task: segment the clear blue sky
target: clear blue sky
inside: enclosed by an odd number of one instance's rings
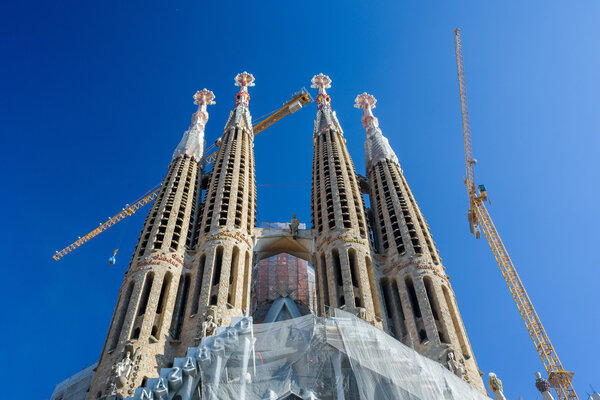
[[[364,174],[364,133],[352,99],[365,90],[379,99],[375,113],[398,156],[408,181],[428,221],[449,273],[480,369],[486,373],[493,371],[503,380],[508,399],[535,399],[534,372],[543,368],[485,240],[476,240],[468,232],[460,113],[452,30],[462,27],[478,183],[485,183],[493,203],[490,211],[565,368],[576,371],[575,386],[582,399],[592,383],[600,387],[598,333],[600,329],[598,239],[598,180],[600,57],[598,50],[600,4],[595,1],[561,2],[439,1],[237,2],[177,1],[5,2],[0,6],[0,122],[4,195],[0,199],[4,217],[0,238],[4,258],[1,371],[10,383],[3,388],[3,397],[37,399],[49,397],[56,383],[98,360],[120,285],[147,210],[108,231],[57,263],[50,256],[162,180],[174,149],[195,110],[191,96],[204,86],[215,92],[217,104],[209,108],[208,143],[219,137],[234,102],[233,76],[244,69],[256,75],[256,87],[251,88],[251,113],[256,117],[274,110],[320,71],[333,79],[332,103],[339,116],[358,173]],[[257,135],[255,145],[257,183],[310,183],[314,104]],[[310,186],[268,187],[258,188],[259,221],[287,221],[293,212],[310,224]],[[108,266],[107,259],[118,246],[118,265]]]

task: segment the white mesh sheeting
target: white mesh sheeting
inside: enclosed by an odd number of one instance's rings
[[[272,399],[332,399],[355,400],[361,399],[438,400],[482,400],[487,398],[439,364],[422,356],[371,325],[346,312],[335,310],[334,317],[325,319],[309,315],[280,322],[252,325],[250,318],[244,318],[217,334],[204,339],[199,347],[189,349],[185,358],[175,359],[174,368],[160,370],[160,378],[150,379],[145,388],[136,389],[134,399],[196,400],[201,398],[214,400],[229,399],[253,400]]]

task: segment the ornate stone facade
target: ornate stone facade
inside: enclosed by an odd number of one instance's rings
[[[319,74],[312,79],[313,87],[318,89],[317,104],[318,108],[313,135],[312,212],[313,229],[316,240],[316,271],[319,309],[322,314],[327,312],[329,307],[344,309],[355,314],[381,328],[381,315],[378,296],[373,271],[372,258],[364,205],[353,163],[347,149],[340,124],[335,113],[331,108],[331,100],[325,89],[330,87],[331,80],[327,75]]]
[[[376,100],[366,93],[357,97],[355,106],[363,110],[363,125],[366,131],[367,179],[357,175],[327,89],[332,80],[322,73],[312,78],[313,87],[318,89],[316,119],[313,132],[312,208],[312,229],[264,229],[255,227],[256,201],[252,121],[249,109],[249,87],[254,86],[254,76],[245,72],[234,78],[239,91],[218,145],[219,149],[211,172],[204,174],[204,130],[208,117],[206,106],[213,103],[214,95],[206,89],[193,96],[199,108],[176,150],[159,194],[147,218],[127,274],[121,287],[113,318],[89,394],[88,399],[130,397],[136,388],[158,376],[158,371],[185,356],[189,348],[199,345],[206,338],[251,311],[252,268],[260,259],[286,252],[311,262],[315,268],[318,315],[330,315],[333,308],[342,309],[389,333],[421,354],[442,364],[481,392],[485,391],[449,281],[424,218],[403,175],[399,162],[372,113]],[[372,210],[367,210],[363,200],[363,193],[369,193]]]
[[[366,161],[371,203],[373,211],[373,229],[379,269],[378,274],[382,297],[382,307],[385,312],[384,325],[390,334],[422,354],[439,362],[484,393],[485,389],[459,313],[454,294],[426,222],[405,179],[397,157],[379,127],[378,119],[371,113],[377,100],[372,96],[364,93],[356,97],[355,107],[363,109],[362,122],[366,132]]]

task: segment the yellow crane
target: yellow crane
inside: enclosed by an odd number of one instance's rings
[[[127,205],[121,212],[111,218],[89,233],[54,254],[53,258],[57,261],[77,248],[81,246],[96,236],[105,231],[127,217],[132,215],[141,208],[154,200],[157,196],[160,189],[160,184],[159,184],[142,196],[131,205]],[[254,124],[253,129],[254,135],[258,134],[284,117],[297,111],[307,104],[313,102],[312,98],[306,89],[302,88],[301,90],[293,94],[291,99],[284,103],[282,107],[262,117]],[[216,150],[204,159],[207,165],[215,161],[218,150]],[[205,152],[209,151],[216,145],[211,145]]]
[[[471,231],[479,239],[481,229],[487,239],[493,253],[538,353],[548,373],[548,380],[552,384],[561,400],[570,400],[579,399],[571,383],[574,373],[565,371],[555,351],[515,268],[484,203],[487,199],[487,193],[484,185],[476,186],[474,176],[474,167],[476,160],[473,156],[472,151],[470,127],[462,50],[462,41],[461,30],[457,28],[454,32],[456,57],[461,105],[463,134],[465,153],[466,174],[465,183],[467,187],[470,204],[468,215]]]

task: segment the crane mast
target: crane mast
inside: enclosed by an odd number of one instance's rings
[[[457,28],[454,32],[456,58],[461,104],[466,173],[465,183],[468,191],[470,205],[468,216],[472,233],[478,238],[482,229],[489,244],[532,340],[548,374],[548,379],[555,389],[561,400],[570,400],[579,399],[571,383],[574,373],[565,371],[556,353],[515,268],[484,203],[487,199],[487,193],[483,184],[476,188],[474,176],[474,166],[476,162],[472,153],[471,138],[462,49],[462,42],[461,31]]]
[[[160,184],[159,186],[152,189],[131,205],[127,205],[122,211],[105,222],[100,224],[100,226],[63,249],[57,252],[52,256],[57,261],[96,236],[105,231],[127,217],[132,215],[142,207],[151,202],[156,198],[160,189]],[[284,103],[283,106],[260,119],[254,124],[253,129],[254,136],[272,125],[284,117],[297,111],[307,104],[313,102],[312,98],[306,89],[302,88],[301,90],[293,94],[291,99]],[[218,150],[205,157],[205,165],[212,163],[216,158]],[[214,145],[211,145],[207,150],[213,149]]]

